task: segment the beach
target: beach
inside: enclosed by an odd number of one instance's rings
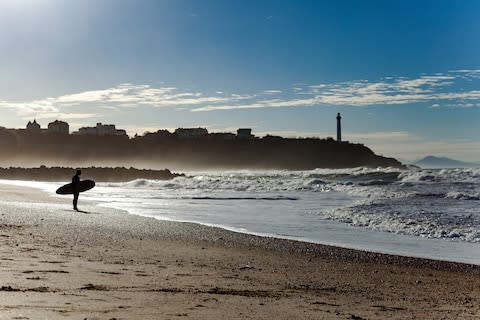
[[[380,254],[296,241],[248,235],[196,224],[165,221],[133,215],[80,200],[79,207],[87,213],[74,212],[71,208],[71,198],[52,197],[43,191],[17,186],[0,185],[0,273],[0,319],[260,319],[478,319],[480,315],[480,266],[466,264]]]

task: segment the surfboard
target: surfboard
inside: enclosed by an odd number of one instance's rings
[[[84,192],[91,189],[95,186],[95,182],[92,180],[81,180],[79,183],[79,192]],[[58,194],[73,194],[73,187],[72,183],[69,183],[57,189],[56,192]]]

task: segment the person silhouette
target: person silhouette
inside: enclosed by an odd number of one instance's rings
[[[80,180],[81,170],[77,170],[75,175],[72,178],[73,196],[74,194],[73,202],[73,206],[74,210],[79,211],[78,207],[77,207],[79,195],[80,191],[79,192],[80,184]]]

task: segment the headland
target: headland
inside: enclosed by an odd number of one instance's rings
[[[29,122],[26,129],[12,129],[0,128],[0,166],[39,166],[43,164],[50,166],[66,165],[71,166],[93,165],[98,166],[102,165],[153,168],[172,168],[178,171],[185,168],[206,169],[277,169],[306,170],[318,168],[385,167],[404,167],[401,163],[395,159],[377,155],[365,145],[341,140],[341,136],[337,132],[337,140],[330,138],[287,138],[269,135],[257,138],[249,128],[238,129],[236,134],[228,132],[222,133],[209,133],[206,128],[180,128],[172,132],[161,129],[157,131],[129,137],[124,130],[116,129],[115,125],[105,125],[98,123],[96,127],[86,127],[70,134],[68,124],[59,120],[49,124],[48,129],[41,129],[39,124]]]

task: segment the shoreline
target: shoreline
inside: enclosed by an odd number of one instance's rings
[[[298,243],[298,248],[304,248],[305,252],[310,254],[319,250],[315,246],[325,247],[356,252],[356,251],[365,253],[373,259],[380,259],[376,256],[387,256],[397,257],[397,259],[384,259],[384,261],[405,260],[409,263],[418,263],[413,260],[424,260],[431,261],[430,265],[440,262],[452,264],[467,265],[469,269],[473,270],[478,268],[480,271],[480,263],[461,261],[449,260],[445,258],[438,258],[423,256],[417,256],[385,251],[376,250],[367,248],[357,248],[339,244],[331,243],[323,243],[319,241],[304,239],[297,239],[288,236],[282,237],[278,235],[265,233],[258,233],[246,230],[240,230],[226,226],[199,222],[195,221],[187,221],[164,219],[163,218],[132,213],[126,210],[108,206],[101,202],[83,199],[82,202],[116,211],[121,211],[129,215],[138,217],[142,219],[152,219],[161,223],[181,224],[190,225],[190,229],[201,228],[205,228],[204,234],[210,234],[209,227],[219,232],[223,231],[229,233],[237,234],[237,237],[225,237],[228,238],[236,238],[233,241],[248,243],[248,241],[240,240],[244,237],[257,237],[265,241],[256,241],[266,246],[262,249],[275,250],[275,246],[271,245],[272,241],[285,241],[294,243]],[[0,187],[3,185],[26,187],[30,181],[22,180],[6,180],[0,182]],[[41,192],[50,198],[63,201],[59,199],[69,199],[69,197],[61,196],[57,196],[54,194],[50,194],[50,190],[45,189],[38,186],[34,187],[27,187]],[[447,241],[450,245],[456,242],[449,242],[449,240],[439,239],[419,238],[418,241]],[[26,182],[21,184],[8,183],[14,181]],[[403,237],[402,234],[397,236]]]
[[[77,213],[70,209],[70,199],[58,199],[38,190],[1,185],[0,190],[0,267],[2,278],[0,310],[10,318],[35,319],[39,314],[50,319],[76,318],[143,319],[190,317],[197,319],[225,318],[236,319],[401,319],[418,317],[424,319],[471,319],[480,314],[480,266],[424,259],[387,255],[309,243],[248,235],[190,223],[171,222],[142,217],[84,202],[82,207],[88,214]]]
[[[258,245],[259,249],[277,251],[281,251],[281,248],[287,248],[294,247],[299,249],[292,249],[306,255],[313,255],[328,248],[332,251],[339,251],[340,255],[351,255],[351,253],[341,253],[340,251],[344,251],[369,255],[369,259],[385,263],[391,263],[396,260],[399,263],[404,265],[419,264],[428,265],[432,266],[437,263],[451,264],[452,266],[442,268],[445,270],[453,270],[455,265],[466,266],[458,268],[467,271],[480,272],[480,263],[473,263],[435,258],[416,256],[412,256],[352,247],[318,242],[306,239],[297,239],[287,236],[283,237],[275,234],[265,234],[239,230],[226,226],[190,221],[172,220],[132,213],[125,210],[103,206],[111,209],[125,212],[127,214],[139,217],[143,219],[150,219],[161,222],[166,223],[185,225],[192,229],[201,228],[205,230],[205,233],[232,233],[232,235],[226,237],[231,241],[236,242],[245,247],[253,244]],[[447,240],[420,238],[421,241],[429,240],[440,241],[449,241]],[[259,240],[256,241],[248,240],[249,236]],[[227,242],[222,242],[220,246],[230,244]],[[428,263],[420,263],[417,261],[428,261]],[[102,203],[97,203],[98,206],[102,207]],[[205,241],[218,241],[209,239]],[[210,229],[216,231],[209,231]],[[278,244],[273,243],[278,242]]]
[[[248,249],[252,248],[287,254],[292,254],[309,257],[318,258],[324,258],[335,256],[335,259],[363,262],[371,262],[403,266],[425,267],[445,271],[454,271],[480,273],[480,264],[444,260],[395,254],[365,250],[334,245],[278,237],[274,236],[257,234],[232,230],[224,227],[205,224],[195,222],[164,220],[153,217],[132,214],[124,211],[127,214],[134,215],[144,219],[162,222],[171,225],[166,227],[171,227],[177,224],[182,228],[192,230],[199,230],[196,232],[215,236],[193,238],[187,241],[205,241],[211,244],[221,247]],[[182,236],[176,235],[174,240],[185,240]]]

